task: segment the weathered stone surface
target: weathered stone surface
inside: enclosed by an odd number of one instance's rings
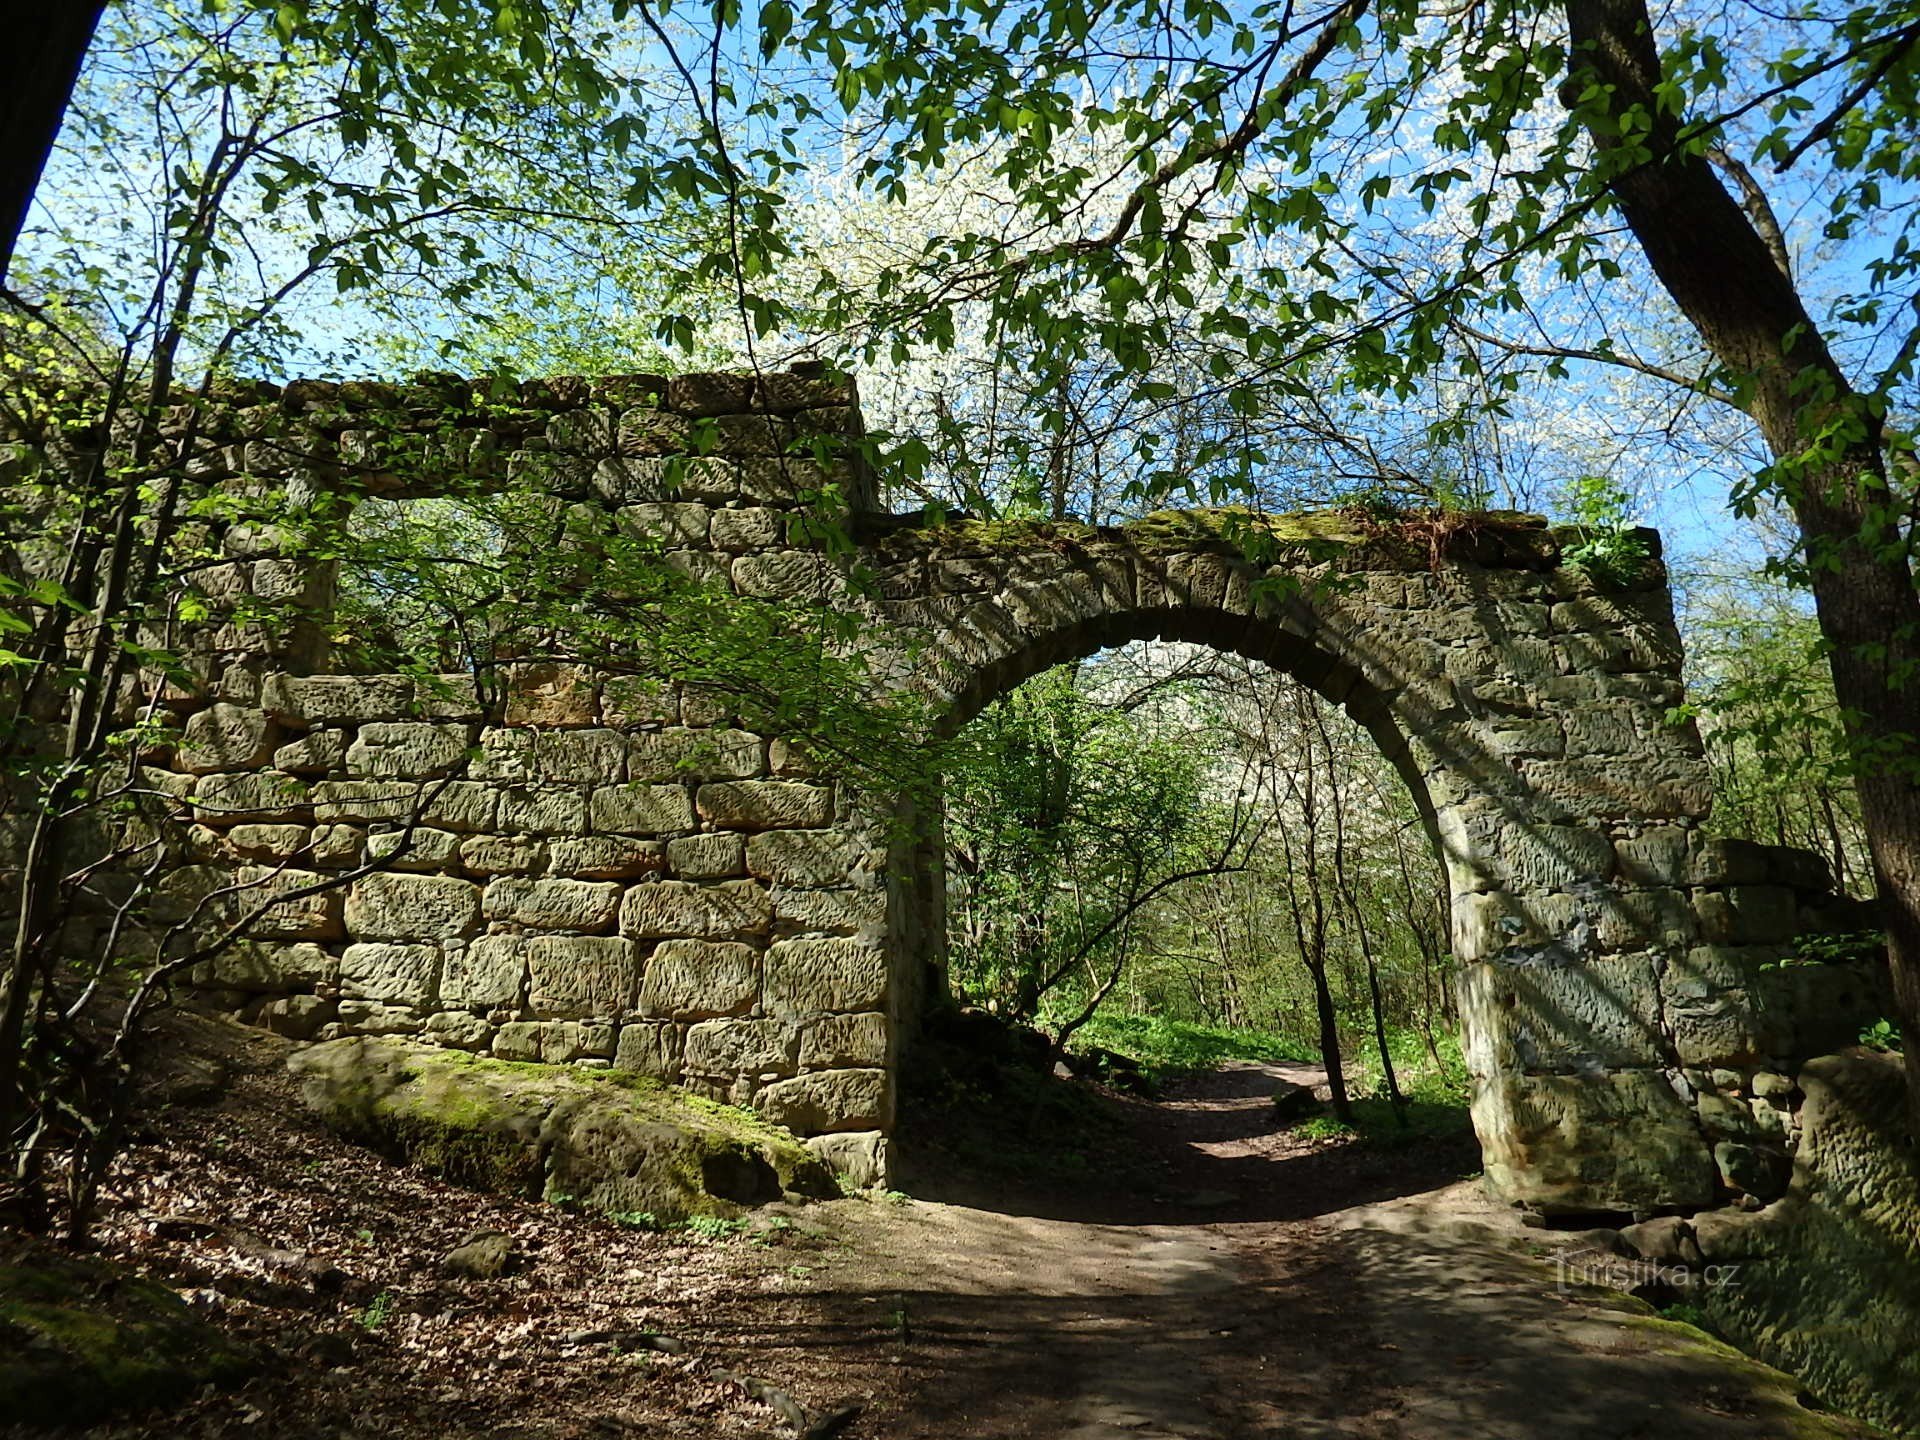
[[[847,938],[807,938],[777,941],[770,949],[766,963],[763,998],[770,1013],[801,1015],[824,1011],[843,1012],[880,1009],[884,1003],[887,985],[886,955],[882,948]]]
[[[682,1027],[669,1023],[630,1022],[620,1028],[613,1064],[614,1068],[670,1082],[678,1081],[682,1072]]]
[[[667,844],[668,869],[675,878],[686,880],[706,880],[738,877],[746,874],[745,837],[734,832],[713,832],[674,839]]]
[[[243,991],[273,991],[333,984],[337,977],[337,961],[325,950],[315,943],[275,943],[263,941],[240,941],[226,948],[207,965],[203,983]]]
[[[467,781],[327,780],[312,787],[313,817],[320,822],[364,824],[379,822],[403,823],[417,815],[421,822],[437,828],[467,833],[491,829],[496,811],[497,795],[489,786]]]
[[[684,940],[661,941],[648,960],[640,993],[639,1010],[646,1016],[687,1021],[739,1015],[751,1008],[759,994],[761,953],[753,947],[737,943]]]
[[[295,777],[274,772],[209,774],[199,778],[193,789],[194,818],[207,825],[230,825],[244,822],[261,823],[304,822],[313,817],[308,787]]]
[[[777,885],[810,888],[820,888],[846,884],[861,854],[853,842],[833,831],[789,830],[755,833],[747,844],[747,867],[751,874]]]
[[[879,1130],[843,1132],[810,1137],[806,1142],[807,1148],[840,1176],[843,1184],[854,1189],[883,1188],[890,1183],[889,1145],[885,1134]]]
[[[516,666],[509,676],[505,719],[508,725],[550,726],[557,727],[595,724],[599,714],[595,680],[591,673],[581,668],[549,663]]]
[[[190,716],[175,750],[175,763],[178,769],[194,774],[253,769],[266,765],[274,753],[273,728],[265,712],[218,702]]]
[[[694,828],[695,820],[689,789],[682,785],[625,785],[595,789],[591,792],[589,810],[591,829],[596,832],[651,836],[667,835]]]
[[[632,735],[627,743],[628,778],[640,782],[719,780],[752,778],[766,773],[765,743],[758,735],[734,729],[678,728]]]
[[[792,1071],[796,1039],[793,1026],[778,1019],[711,1019],[692,1025],[686,1033],[684,1067],[689,1072],[717,1076]]]
[[[637,938],[672,938],[719,939],[752,938],[765,934],[771,922],[771,902],[764,888],[752,882],[724,882],[713,884],[660,881],[633,886],[621,904],[620,927],[623,934]]]
[[[619,733],[609,729],[592,728],[563,730],[489,729],[481,735],[481,758],[475,769],[476,776],[524,784],[546,782],[569,784],[617,784],[626,778],[627,740]]]
[[[751,830],[783,828],[821,828],[832,820],[832,791],[827,787],[788,781],[737,781],[701,784],[696,795],[696,808],[703,819],[715,825]]]
[[[348,733],[343,730],[314,730],[305,736],[281,746],[273,752],[272,763],[274,768],[298,775],[321,775],[344,767],[349,743]]]
[[[1691,1112],[1659,1070],[1622,1070],[1600,1073],[1537,1075],[1507,1073],[1498,1087],[1477,1079],[1473,1111],[1488,1179],[1502,1196],[1549,1213],[1603,1210],[1630,1211],[1706,1205],[1715,1195],[1717,1175],[1712,1157]]]
[[[438,996],[443,1003],[478,1010],[514,1009],[520,1005],[526,986],[526,940],[518,936],[484,936],[446,950]]]
[[[286,824],[239,824],[227,832],[227,845],[232,853],[244,859],[266,861],[281,861],[291,858],[309,846],[312,833],[307,826]]]
[[[642,840],[622,835],[592,835],[580,837],[554,839],[549,850],[549,867],[554,874],[589,879],[629,879],[660,873],[666,866],[665,846],[659,841]]]
[[[464,937],[473,934],[481,923],[481,891],[466,880],[439,876],[375,873],[354,881],[345,902],[345,920],[348,931],[357,938],[417,942]]]
[[[588,827],[587,794],[582,790],[557,787],[519,785],[501,792],[498,801],[497,823],[502,830],[533,835],[571,835],[583,833]]]
[[[301,678],[275,673],[264,678],[261,705],[274,717],[290,724],[307,725],[335,722],[356,723],[407,718],[412,706],[416,688],[410,678],[393,676],[318,676]]]
[[[246,933],[255,938],[326,940],[341,936],[342,897],[338,888],[300,896],[290,893],[323,883],[328,877],[317,872],[276,867],[242,866],[234,879],[246,888],[232,898],[233,918],[254,915]]]
[[[453,832],[417,825],[411,829],[377,832],[366,837],[366,853],[369,859],[385,861],[391,869],[404,871],[437,871],[455,862],[462,838]]]
[[[594,932],[612,928],[619,911],[620,887],[612,883],[550,878],[501,877],[488,882],[482,907],[486,918],[539,929]]]
[[[705,1104],[696,1108],[670,1090],[625,1074],[475,1060],[459,1052],[392,1039],[352,1038],[296,1051],[289,1063],[307,1102],[331,1128],[455,1182],[510,1194],[564,1196],[590,1208],[623,1213],[647,1212],[666,1222],[698,1214],[729,1216],[787,1193],[828,1197],[837,1193],[830,1171],[794,1139],[743,1113]]]
[[[791,1129],[813,1134],[886,1128],[891,1122],[891,1094],[885,1070],[877,1069],[816,1071],[773,1082],[754,1094],[754,1107],[767,1119]]]
[[[878,1013],[824,1015],[805,1023],[800,1030],[799,1064],[806,1069],[845,1067],[879,1067],[889,1060],[888,1025],[885,1016]]]
[[[527,940],[525,951],[529,975],[528,1004],[537,1013],[553,1017],[620,1017],[632,1010],[641,972],[640,957],[631,941],[613,937],[565,936],[534,936]]]
[[[349,774],[377,778],[428,779],[448,775],[466,760],[470,736],[465,726],[421,723],[373,723],[361,727],[345,758]]]
[[[1475,1072],[1493,1074],[1512,1070],[1589,1069],[1660,1066],[1666,1058],[1659,1026],[1661,999],[1653,958],[1643,954],[1591,958],[1583,963],[1558,964],[1481,962],[1461,968],[1456,988]]]
[[[342,996],[417,1007],[429,1006],[435,998],[442,955],[437,946],[365,943],[346,946],[339,964],[339,977]]]
[[[1900,1140],[1906,1130],[1900,1056],[1852,1052],[1814,1058],[1797,1073],[1806,1098],[1799,1112],[1801,1137],[1785,1196],[1757,1212],[1715,1211],[1693,1218],[1706,1263],[1731,1268],[1735,1283],[1699,1286],[1694,1293],[1717,1329],[1742,1349],[1795,1374],[1824,1405],[1899,1428],[1910,1425],[1920,1406],[1920,1354],[1910,1340],[1920,1329],[1920,1177]]]
[[[784,888],[774,891],[775,930],[781,933],[816,933],[857,935],[876,939],[884,932],[887,918],[887,896],[884,890],[797,890]]]
[[[477,875],[520,875],[537,873],[546,867],[549,843],[535,835],[475,835],[464,838],[459,846],[459,862],[461,867]]]

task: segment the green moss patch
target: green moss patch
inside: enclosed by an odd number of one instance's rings
[[[171,1404],[205,1385],[236,1382],[257,1368],[257,1356],[196,1315],[171,1290],[105,1263],[56,1254],[35,1247],[0,1263],[0,1417],[32,1425],[79,1425],[119,1412]]]
[[[616,1213],[648,1213],[667,1223],[701,1215],[726,1217],[792,1193],[824,1199],[839,1193],[831,1172],[792,1135],[752,1115],[631,1074],[479,1058],[387,1037],[335,1040],[296,1053],[289,1062],[311,1107],[337,1132],[458,1184]]]

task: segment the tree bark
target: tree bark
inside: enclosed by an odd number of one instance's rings
[[[1806,547],[1817,614],[1855,763],[1855,779],[1886,929],[1908,1080],[1911,1125],[1920,1134],[1920,784],[1915,784],[1916,685],[1920,685],[1920,597],[1887,500],[1887,472],[1878,418],[1869,413],[1833,355],[1793,281],[1703,155],[1685,151],[1678,118],[1655,103],[1662,67],[1645,0],[1567,0],[1575,84],[1588,75],[1607,88],[1609,115],[1650,118],[1649,160],[1622,169],[1610,184],[1626,221],[1659,280],[1716,358],[1748,387],[1746,407],[1790,481],[1783,487]],[[1619,141],[1602,125],[1589,130],[1602,152]],[[1811,465],[1794,463],[1817,444],[1821,453]]]
[[[6,32],[14,37],[0,59],[0,281],[6,277],[27,212],[63,118],[85,54],[105,5],[105,0],[15,0],[0,10]]]

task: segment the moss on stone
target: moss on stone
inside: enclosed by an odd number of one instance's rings
[[[0,1416],[30,1424],[83,1424],[116,1412],[169,1404],[207,1384],[237,1381],[257,1367],[253,1353],[195,1315],[171,1290],[105,1263],[33,1250],[0,1267]]]
[[[306,1098],[332,1129],[455,1182],[486,1190],[538,1196],[615,1213],[646,1212],[665,1222],[697,1215],[731,1216],[790,1191],[823,1198],[837,1193],[829,1170],[793,1136],[756,1116],[629,1073],[499,1060],[392,1039],[337,1040],[296,1053],[289,1065],[304,1081]]]

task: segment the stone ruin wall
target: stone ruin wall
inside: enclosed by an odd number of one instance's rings
[[[1795,1140],[1779,1086],[1877,1003],[1871,974],[1772,968],[1800,934],[1861,928],[1815,856],[1705,838],[1708,780],[1696,735],[1666,718],[1680,698],[1679,647],[1663,573],[1618,586],[1563,564],[1552,531],[1513,521],[1445,558],[1347,533],[1283,537],[1270,571],[1305,583],[1274,594],[1206,516],[1162,517],[1127,528],[927,526],[879,514],[871,478],[832,447],[860,427],[852,383],[828,375],[538,382],[470,417],[462,388],[293,385],[221,412],[190,467],[197,483],[309,497],[345,484],[374,495],[424,497],[455,481],[533,484],[565,503],[662,539],[686,573],[745,595],[846,603],[872,621],[880,683],[915,688],[958,717],[1045,666],[1121,640],[1158,635],[1216,645],[1275,664],[1346,707],[1375,733],[1430,819],[1454,888],[1452,937],[1487,1174],[1510,1198],[1553,1210],[1686,1208],[1775,1192]],[[345,890],[283,905],[202,978],[208,999],[297,1038],[398,1033],[501,1058],[628,1067],[877,1154],[892,1123],[894,1077],[944,931],[935,865],[888,845],[885,818],[777,736],[748,733],[708,695],[545,664],[512,669],[503,711],[484,714],[467,680],[321,674],[330,575],[277,557],[273,526],[238,521],[208,532],[230,558],[203,580],[215,615],[183,639],[197,682],[164,696],[180,737],[147,771],[187,825],[176,904],[236,876],[287,887],[377,856],[430,793],[406,854]],[[871,583],[859,599],[843,593],[844,561],[787,541],[786,519],[829,482],[846,498]],[[283,608],[284,624],[233,606]]]

